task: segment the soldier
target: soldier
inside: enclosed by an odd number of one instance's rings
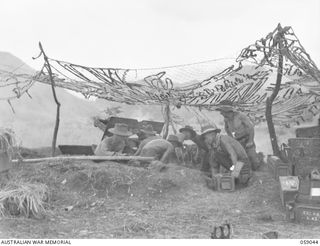
[[[108,131],[113,134],[111,137],[105,137],[100,143],[97,147],[95,151],[95,155],[99,155],[101,156],[106,155],[111,155],[110,151],[111,152],[123,153],[126,147],[128,147],[128,137],[132,135],[132,134],[128,129],[128,125],[126,124],[117,123],[114,128],[109,129]]]
[[[137,151],[136,151],[134,155],[137,156],[141,153],[142,148],[149,142],[155,139],[161,139],[161,137],[156,135],[156,133],[153,129],[152,125],[148,125],[144,127],[139,131],[143,134],[138,134],[140,135],[140,139],[142,140]]]
[[[220,129],[218,129],[216,125],[212,124],[203,127],[201,135],[209,150],[209,161],[211,168],[212,177],[221,172],[220,168],[223,167],[227,170],[232,172],[232,174],[237,178],[239,175],[241,170],[244,165],[250,165],[246,152],[240,143],[231,137],[226,135],[220,135]]]
[[[245,149],[251,163],[251,168],[256,171],[260,166],[262,161],[258,156],[256,152],[256,146],[254,140],[254,126],[248,117],[244,114],[235,110],[231,101],[225,100],[220,103],[221,106],[218,109],[224,118],[225,126],[225,130],[227,134],[235,139],[240,142],[244,149]]]
[[[193,141],[197,146],[199,150],[200,149],[203,150],[204,154],[202,157],[201,162],[201,171],[205,173],[205,174],[209,176],[211,175],[210,171],[209,156],[209,150],[204,141],[203,142],[203,138],[194,131],[193,127],[186,125],[186,126],[180,129],[179,131],[183,136],[183,140],[189,140]]]
[[[139,156],[146,157],[155,157],[155,159],[159,160],[164,163],[168,163],[171,160],[172,156],[175,156],[175,148],[181,146],[181,143],[176,135],[170,135],[167,139],[167,140],[160,138],[162,139],[154,139],[144,145],[146,146],[143,147]]]

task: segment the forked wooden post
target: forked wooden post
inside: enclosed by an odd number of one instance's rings
[[[267,98],[266,103],[266,112],[265,112],[267,124],[271,142],[272,147],[274,155],[282,159],[282,158],[278,143],[274,125],[272,117],[272,105],[280,89],[282,79],[283,63],[283,56],[282,52],[283,46],[283,35],[281,32],[282,27],[281,29],[280,23],[278,27],[279,29],[279,34],[277,48],[278,46],[279,52],[278,62],[277,75],[276,84],[270,97]]]
[[[56,92],[55,89],[55,81],[54,83],[51,67],[48,58],[45,53],[41,44],[41,42],[39,42],[39,46],[41,51],[42,56],[43,55],[45,63],[45,66],[48,72],[51,84],[52,91],[55,102],[57,106],[56,114],[56,118],[53,136],[52,143],[52,156],[55,156],[56,146],[57,136],[59,127],[60,119],[60,107],[61,105],[57,98]]]

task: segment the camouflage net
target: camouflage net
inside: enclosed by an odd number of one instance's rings
[[[49,59],[50,66],[53,72],[55,85],[67,89],[81,93],[87,98],[93,96],[111,101],[129,104],[156,104],[194,107],[215,110],[220,101],[230,99],[236,104],[239,110],[245,112],[256,123],[265,120],[265,100],[271,95],[276,79],[280,52],[284,58],[282,74],[282,84],[278,95],[275,100],[272,114],[275,124],[283,124],[288,126],[292,123],[298,124],[311,118],[320,112],[320,72],[298,40],[291,27],[283,27],[279,26],[265,37],[244,49],[236,60],[214,60],[206,62],[172,67],[149,69],[94,68],[74,64],[54,59]],[[20,95],[30,87],[34,81],[50,84],[48,73],[42,72],[36,76],[25,78],[21,76],[16,77],[13,91],[18,91],[16,96]],[[0,70],[1,85],[4,84]],[[278,48],[281,42],[281,50]]]

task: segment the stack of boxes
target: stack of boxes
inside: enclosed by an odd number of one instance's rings
[[[320,182],[319,171],[315,168],[311,173],[309,178],[301,180],[300,188],[297,196],[294,203],[293,207],[291,210],[292,218],[299,223],[314,224],[320,225]]]
[[[310,128],[301,128],[296,131],[297,138],[293,138],[288,140],[289,152],[289,158],[292,165],[291,171],[294,176],[280,177],[280,195],[282,203],[285,207],[287,212],[287,218],[295,221],[299,223],[313,224],[320,225],[320,148],[319,127],[312,127]],[[281,175],[279,175],[280,171],[274,173],[275,176],[281,176],[286,171],[281,171]]]

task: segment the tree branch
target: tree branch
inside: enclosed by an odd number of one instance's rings
[[[60,119],[60,107],[61,105],[57,98],[57,97],[55,89],[55,84],[50,64],[48,58],[45,53],[41,44],[41,42],[39,42],[39,46],[41,51],[40,55],[43,54],[44,60],[46,65],[45,66],[48,72],[51,83],[51,86],[54,99],[57,106],[56,117],[55,126],[53,135],[52,146],[52,156],[55,156],[56,146],[57,136],[59,127]]]

